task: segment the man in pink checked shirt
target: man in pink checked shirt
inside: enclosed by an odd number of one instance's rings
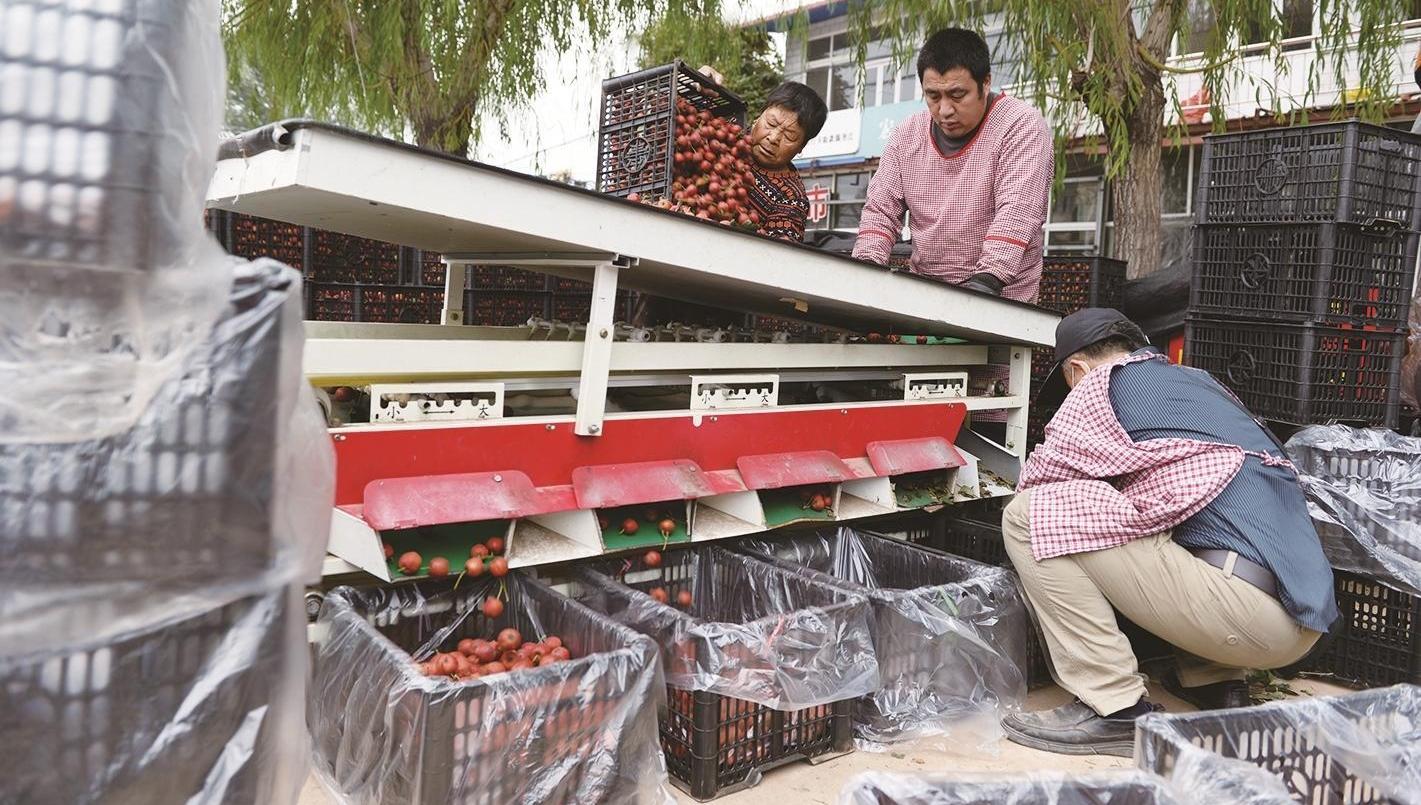
[[[1057,682],[1077,700],[1049,711],[1011,714],[1002,723],[1010,741],[1059,753],[1132,755],[1136,718],[1153,710],[1132,647],[1116,623],[1115,611],[1176,647],[1176,667],[1161,679],[1166,690],[1204,710],[1247,705],[1246,668],[1274,669],[1299,661],[1338,619],[1332,576],[1295,473],[1278,442],[1227,389],[1203,371],[1172,364],[1150,345],[1139,328],[1114,309],[1088,308],[1061,319],[1056,334],[1056,366],[1044,384],[1037,404],[1065,400],[1023,468],[1017,495],[1002,516],[1005,546],[1045,640]]]
[[[966,29],[948,28],[931,35],[919,53],[917,68],[927,108],[900,124],[888,144],[868,188],[853,257],[886,265],[907,211],[913,238],[912,271],[920,274],[1017,301],[1035,302],[1042,270],[1043,230],[1054,166],[1052,136],[1041,114],[1026,102],[992,90],[989,49],[980,35]]]

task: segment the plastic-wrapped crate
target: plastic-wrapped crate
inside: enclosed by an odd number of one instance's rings
[[[574,595],[589,606],[653,638],[660,647],[669,691],[668,708],[661,720],[662,748],[674,781],[702,800],[758,783],[762,772],[785,763],[852,750],[851,700],[875,691],[880,684],[870,628],[872,609],[867,599],[723,548],[708,546],[666,552],[660,567],[636,569],[632,560],[615,559],[581,566],[573,570]],[[650,593],[663,590],[669,603],[659,603]],[[689,606],[678,602],[683,593],[690,595]]]
[[[286,264],[301,272],[305,263],[306,229],[300,226],[244,214],[227,212],[222,214],[230,220],[230,240],[227,246],[230,254],[248,259],[270,258]]]
[[[1143,771],[1126,770],[1075,775],[1048,772],[1022,773],[1010,776],[966,773],[919,775],[877,772],[863,772],[851,780],[840,794],[839,805],[1223,805],[1292,805],[1285,788],[1258,768],[1217,758],[1199,757],[1197,772],[1190,775],[1195,784],[1188,789]]]
[[[984,715],[994,726],[999,720],[999,708],[1018,709],[1025,698],[1026,643],[1034,630],[1012,573],[1002,568],[944,554],[898,540],[841,527],[834,531],[753,538],[740,542],[738,548],[785,569],[869,598],[875,612],[873,636],[882,687],[856,704],[855,723],[858,736],[874,742],[893,742],[929,735],[950,734],[958,724]]]
[[[325,533],[328,524],[334,456],[313,396],[301,375],[302,332],[297,301],[300,280],[291,269],[266,261],[228,266],[229,302],[222,316],[154,394],[131,428],[101,438],[57,442],[0,444],[0,609],[26,601],[22,588],[63,586],[64,601],[102,592],[82,583],[216,583],[272,572],[291,579],[318,566],[322,545],[308,536]]]
[[[0,441],[39,438],[81,439],[126,428],[138,418],[152,393],[205,335],[225,302],[222,250],[202,231],[201,216],[221,114],[222,55],[218,28],[221,16],[215,0],[114,0],[101,4],[10,0],[0,6],[0,76],[0,310],[0,388],[14,393],[0,404]]]
[[[307,775],[303,696],[306,665],[305,621],[299,588],[293,587],[190,610],[180,598],[163,617],[134,626],[135,611],[119,607],[73,608],[67,615],[93,636],[78,643],[0,656],[0,801],[16,803],[147,803],[170,802],[255,803],[292,801]]]
[[[0,106],[0,226],[0,251],[21,260],[122,271],[151,271],[183,260],[193,233],[174,225],[177,215],[195,229],[211,166],[211,141],[194,142],[220,120],[220,94],[208,96],[222,69],[221,50],[212,46],[208,4],[157,0],[115,0],[100,4],[10,0],[0,7],[0,28],[7,44],[0,51],[0,71],[6,83]]]
[[[515,572],[505,577],[415,582],[371,589],[339,588],[326,597],[320,612],[307,720],[315,748],[316,772],[349,803],[627,803],[664,801],[665,768],[658,749],[656,713],[663,691],[655,644],[528,577]],[[531,642],[556,634],[573,655],[570,661],[465,680],[424,676],[414,664],[438,651],[451,651],[466,637],[490,639],[511,626]],[[507,605],[500,617],[490,620],[481,612],[484,599],[498,593],[501,582],[507,585]]]
[[[1367,325],[1404,328],[1411,295],[1420,234],[1391,227],[1365,227],[1347,224],[1296,224],[1292,225],[1206,225],[1195,228],[1194,267],[1190,304],[1190,313],[1219,316],[1247,316],[1284,321]]]
[[[1325,651],[1309,660],[1305,670],[1329,674],[1343,680],[1369,687],[1401,683],[1421,683],[1421,596],[1395,589],[1382,581],[1341,570],[1333,570],[1336,599],[1343,621]]]
[[[1395,427],[1399,412],[1399,374],[1407,337],[1404,332],[1383,332],[1308,324],[1283,324],[1241,320],[1192,318],[1186,322],[1185,364],[1207,371],[1234,391],[1253,413],[1270,420],[1299,425],[1347,422]]]
[[[1250,762],[1277,777],[1297,801],[1319,805],[1415,802],[1421,781],[1421,689],[1409,684],[1333,697],[1303,698],[1244,708],[1173,715],[1159,713],[1146,715],[1137,721],[1135,756],[1138,767],[1163,775],[1181,789],[1210,782],[1194,763],[1177,763],[1200,750],[1220,757]]]
[[[622,197],[634,192],[648,198],[668,197],[674,174],[673,155],[677,137],[676,100],[682,99],[719,117],[736,119],[743,126],[745,122],[745,105],[742,100],[678,60],[672,63],[603,81],[598,146],[598,166],[597,187],[599,191]]]
[[[1000,525],[961,518],[949,518],[940,515],[935,521],[929,534],[921,543],[943,552],[983,563],[1010,569],[1011,563],[1006,553]],[[1024,663],[1021,667],[1028,688],[1033,690],[1052,683],[1048,653],[1034,624],[1027,631]]]
[[[1421,438],[1408,438],[1384,429],[1357,430],[1343,426],[1315,426],[1300,431],[1288,441],[1287,449],[1312,503],[1311,512],[1332,567],[1379,579],[1411,594],[1421,595]]]
[[[1421,137],[1393,128],[1354,121],[1205,136],[1196,202],[1197,223],[1270,223],[1335,222],[1367,225],[1377,221],[1391,222],[1411,231],[1421,229]]]
[[[1044,257],[1038,305],[1065,315],[1089,307],[1119,307],[1123,300],[1123,290],[1126,280],[1127,266],[1123,261],[1097,256],[1085,257]]]

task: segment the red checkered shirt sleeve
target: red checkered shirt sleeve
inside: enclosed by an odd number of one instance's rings
[[[886,147],[877,170],[870,181],[866,201],[861,214],[859,230],[852,253],[854,258],[886,265],[901,228],[906,208],[905,192],[899,154],[900,142],[908,127],[901,125]]]
[[[1024,272],[1023,256],[1033,239],[1039,237],[1046,219],[1050,187],[1054,169],[1053,140],[1045,122],[1039,115],[1023,115],[1016,119],[1011,129],[1002,138],[994,182],[995,213],[984,239],[976,270],[995,276],[1008,286]]]
[[[1138,356],[1094,370],[1072,391],[1046,429],[1046,439],[1032,453],[1022,471],[1018,490],[1032,490],[1030,510],[1032,552],[1037,560],[1114,547],[1141,537],[1166,531],[1199,512],[1225,488],[1243,464],[1245,452],[1237,446],[1174,438],[1133,441],[1120,425],[1109,400],[1108,387],[1112,370],[1125,363],[1154,358]]]

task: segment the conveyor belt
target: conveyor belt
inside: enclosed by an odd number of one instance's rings
[[[980,342],[1052,345],[1057,316],[1052,312],[792,244],[777,242],[673,213],[340,128],[309,122],[284,122],[253,131],[225,144],[208,195],[210,206],[442,252],[610,252],[638,258],[639,266],[621,271],[619,286],[709,305],[793,318],[856,330],[956,336]],[[576,268],[548,271],[578,277]]]

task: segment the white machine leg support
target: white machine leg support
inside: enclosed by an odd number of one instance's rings
[[[575,434],[585,436],[595,436],[601,433],[605,410],[613,335],[613,319],[619,267],[614,261],[596,264],[594,271],[591,304],[585,339],[575,426]]]
[[[1009,451],[1021,459],[1025,458],[1027,447],[1027,426],[1030,394],[1031,348],[1023,346],[1011,346],[1010,373],[1008,383],[1008,394],[1029,402],[1020,407],[1008,409],[1005,445]]]
[[[467,276],[472,264],[459,260],[444,258],[446,268],[444,302],[441,323],[445,325],[461,325],[465,323],[464,299],[464,291],[467,285]]]

